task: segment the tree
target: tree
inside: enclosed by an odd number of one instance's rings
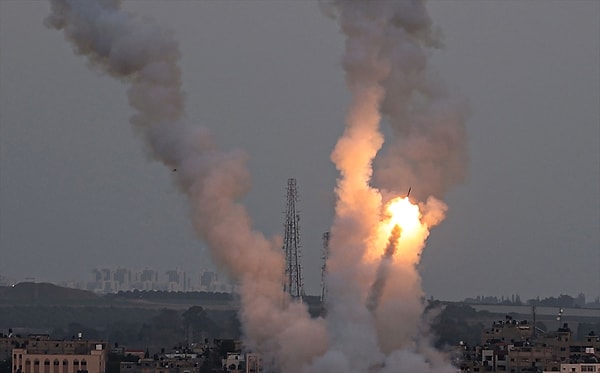
[[[154,348],[164,347],[166,346],[171,347],[176,345],[184,339],[184,332],[181,317],[178,311],[167,309],[162,309],[157,315],[141,325],[137,338],[139,345]]]
[[[183,324],[189,343],[203,340],[206,336],[205,334],[214,334],[218,328],[217,326],[202,307],[198,306],[191,307],[182,314]]]

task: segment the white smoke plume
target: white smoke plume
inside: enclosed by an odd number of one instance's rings
[[[335,219],[331,228],[327,324],[330,335],[329,350],[313,362],[312,371],[387,372],[452,372],[456,370],[429,343],[427,321],[423,316],[424,306],[421,279],[416,268],[430,228],[444,220],[446,205],[440,200],[449,187],[464,180],[466,167],[465,104],[448,98],[442,84],[428,66],[429,49],[440,45],[423,0],[391,1],[335,0],[324,4],[330,15],[337,18],[346,39],[346,47],[342,62],[346,75],[346,82],[352,96],[344,132],[331,157],[340,173],[336,190],[337,198]],[[393,224],[386,210],[391,202],[400,206],[395,215],[412,216],[409,229],[401,225],[402,234],[396,243],[388,242]],[[379,126],[382,121],[390,123],[394,139],[386,145],[386,154],[380,159],[375,160],[384,140]],[[405,198],[397,202],[397,197],[411,187],[419,208]]]
[[[154,157],[178,171],[174,174],[182,191],[187,194],[192,206],[192,219],[198,236],[207,243],[216,262],[240,283],[241,311],[240,315],[248,348],[264,353],[265,361],[272,362],[286,372],[297,372],[302,363],[323,352],[326,346],[326,333],[321,321],[311,319],[304,305],[291,301],[282,290],[283,259],[280,240],[267,238],[252,228],[250,219],[244,207],[236,201],[248,190],[250,183],[246,163],[246,155],[240,151],[225,152],[217,149],[207,128],[184,123],[184,95],[181,89],[181,75],[178,63],[180,53],[172,35],[164,31],[151,20],[140,18],[121,10],[119,0],[51,0],[51,13],[46,20],[47,27],[62,30],[77,54],[85,56],[92,65],[129,84],[128,99],[135,112],[130,121],[144,136]]]

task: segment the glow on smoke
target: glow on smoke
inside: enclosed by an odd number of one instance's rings
[[[420,253],[423,244],[428,235],[428,227],[421,220],[422,216],[418,205],[413,204],[408,197],[396,197],[388,202],[385,206],[382,218],[379,224],[378,233],[375,246],[376,252],[367,253],[367,258],[374,259],[380,258],[395,226],[399,226],[400,230],[400,235],[395,245],[399,249],[395,252],[400,256],[406,256],[406,254],[414,254],[407,256],[412,257]]]

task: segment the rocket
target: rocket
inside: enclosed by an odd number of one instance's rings
[[[406,197],[407,199],[409,196],[412,188],[410,187],[409,187]]]

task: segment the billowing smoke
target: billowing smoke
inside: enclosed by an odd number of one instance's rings
[[[342,61],[351,98],[345,129],[331,157],[340,173],[336,190],[337,198],[336,213],[331,231],[327,323],[330,337],[329,350],[312,364],[313,371],[388,372],[447,372],[454,371],[441,354],[430,347],[427,323],[423,316],[424,306],[420,275],[416,268],[430,228],[440,223],[445,216],[446,206],[440,199],[449,187],[464,180],[466,167],[465,104],[448,98],[442,84],[428,66],[429,49],[440,45],[423,1],[417,0],[395,1],[334,1],[325,4],[330,14],[338,19],[343,33],[346,37],[346,47]],[[386,144],[385,155],[375,160],[383,145],[383,136],[379,127],[381,122],[390,123],[393,139]],[[418,206],[399,196],[411,187]],[[402,232],[393,232],[397,218]]]
[[[448,99],[442,85],[427,66],[428,49],[439,45],[423,2],[418,0],[394,1],[333,1],[329,8],[339,21],[346,38],[346,49],[342,61],[352,99],[344,132],[331,156],[340,173],[336,189],[337,201],[329,246],[327,319],[311,319],[304,304],[292,301],[282,290],[284,261],[280,239],[266,237],[253,229],[248,212],[238,201],[250,187],[245,153],[238,150],[226,152],[219,149],[207,128],[185,124],[178,46],[171,36],[152,22],[120,10],[118,0],[50,0],[52,11],[46,22],[49,27],[62,30],[78,54],[85,56],[92,65],[127,83],[129,103],[136,110],[130,122],[144,135],[152,156],[178,172],[173,173],[181,190],[189,197],[193,222],[199,238],[207,243],[216,262],[238,281],[241,300],[241,318],[246,346],[264,354],[264,360],[283,372],[448,372],[453,370],[429,343],[427,323],[423,319],[423,294],[420,277],[416,268],[430,228],[443,221],[447,206],[440,200],[447,188],[465,177],[466,156],[464,122],[466,111],[461,103]],[[373,164],[385,141],[379,127],[382,120],[390,123],[394,137],[374,171]],[[411,185],[418,207],[407,198],[398,198]]]
[[[66,37],[73,45],[76,53],[85,56],[92,65],[129,84],[128,99],[135,112],[130,121],[144,136],[154,157],[176,170],[175,176],[182,191],[187,194],[191,203],[193,223],[199,237],[207,243],[216,262],[239,282],[242,307],[241,316],[247,347],[265,353],[265,361],[274,363],[287,372],[293,372],[311,357],[324,352],[326,340],[325,330],[320,321],[311,319],[304,305],[291,301],[282,290],[283,259],[280,240],[266,238],[252,228],[250,219],[244,207],[236,201],[250,188],[249,176],[246,166],[246,155],[240,151],[225,152],[217,149],[207,128],[187,125],[183,120],[184,100],[178,63],[180,53],[172,35],[162,30],[153,22],[122,11],[118,0],[51,0],[51,13],[45,21],[49,27],[63,30]],[[291,343],[304,342],[300,347]]]
[[[449,188],[465,180],[467,165],[467,138],[464,124],[468,115],[468,109],[462,100],[454,99],[449,96],[443,83],[432,69],[428,67],[429,48],[441,46],[438,33],[434,30],[423,1],[399,1],[389,4],[391,15],[386,31],[387,37],[382,49],[382,54],[387,56],[390,66],[390,72],[381,83],[386,93],[381,105],[381,111],[392,129],[393,135],[386,152],[376,163],[375,179],[380,188],[400,193],[412,186],[416,198],[423,200],[431,196],[441,199]]]

